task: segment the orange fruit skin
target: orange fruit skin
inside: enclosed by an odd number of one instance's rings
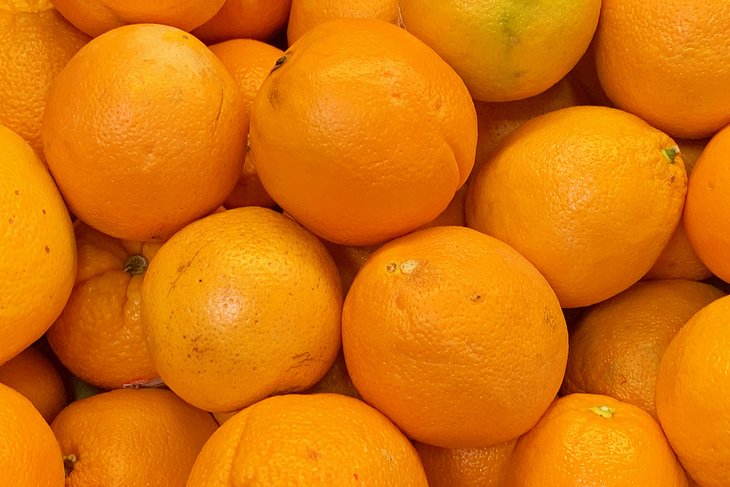
[[[340,344],[341,287],[335,264],[323,245],[312,235],[292,220],[269,209],[246,207],[215,214],[188,225],[164,244],[149,267],[142,286],[141,318],[154,365],[165,383],[186,401],[208,411],[223,412],[244,407],[271,394],[305,389],[315,384],[327,371],[335,360]]]
[[[591,305],[604,300],[622,291],[640,279],[652,266],[669,240],[680,219],[687,186],[685,170],[680,153],[670,161],[662,152],[677,146],[672,139],[631,114],[612,108],[593,106],[578,106],[557,110],[529,120],[508,136],[489,160],[474,176],[467,195],[466,212],[468,225],[508,243],[535,265],[547,279],[565,308]]]
[[[277,59],[284,55],[283,51],[266,43],[252,39],[234,39],[209,46],[210,50],[221,60],[236,81],[242,94],[242,104],[244,113],[249,120],[253,100],[265,78],[274,66]],[[228,208],[247,206],[253,206],[274,207],[274,202],[262,185],[257,174],[249,151],[247,151],[241,175],[233,190],[225,200],[224,205]]]
[[[46,334],[49,344],[62,363],[77,377],[93,385],[107,390],[149,381],[158,378],[147,349],[140,319],[141,290],[144,273],[135,275],[131,271],[124,271],[127,260],[133,255],[143,256],[149,263],[160,247],[160,243],[149,243],[122,241],[101,233],[78,220],[74,225],[77,245],[78,265],[75,285],[68,302],[62,313]]]
[[[38,154],[42,153],[40,133],[46,97],[53,79],[69,60],[89,39],[68,22],[54,9],[49,0],[36,2],[34,6],[26,1],[14,0],[0,4],[0,104],[3,108],[0,114],[0,124],[9,128],[24,138]]]
[[[513,451],[507,480],[503,487],[526,487],[530,486],[559,487],[578,485],[599,485],[609,487],[685,487],[689,484],[685,472],[673,452],[659,425],[648,413],[637,407],[606,396],[590,394],[572,394],[556,400],[534,428],[519,439]],[[603,417],[595,411],[603,406],[613,411],[611,417]]]
[[[184,30],[189,31],[209,20],[222,6],[225,0],[207,0],[202,2],[197,0],[159,0],[155,2],[148,2],[144,0],[126,0],[122,2],[116,2],[112,0],[51,0],[56,9],[67,19],[78,28],[89,35],[96,37],[112,29],[128,24],[151,23],[169,25]]]
[[[186,224],[216,209],[231,191],[241,172],[245,151],[246,117],[241,109],[240,94],[235,82],[225,67],[206,46],[189,34],[173,27],[153,24],[135,24],[117,28],[96,38],[81,49],[58,75],[48,97],[42,130],[44,152],[50,169],[72,212],[89,225],[114,237],[137,241],[163,240]]]
[[[284,27],[288,18],[291,4],[291,0],[226,0],[223,5],[211,19],[193,31],[194,35],[207,43],[215,43],[236,38],[247,39],[266,40],[272,37]]]
[[[217,428],[217,424],[211,415],[186,403],[167,389],[118,389],[73,402],[58,414],[51,426],[60,444],[67,468],[66,485],[70,487],[87,487],[121,485],[132,487],[184,485],[197,456],[204,444]]]
[[[206,444],[200,454],[187,483],[187,487],[220,487],[234,485],[361,485],[385,486],[396,485],[407,487],[428,486],[422,465],[414,448],[405,436],[381,413],[359,400],[344,395],[323,393],[310,395],[290,394],[267,398],[248,407],[225,422]]]
[[[475,109],[464,84],[454,71],[429,48],[402,29],[383,21],[367,19],[338,19],[318,25],[290,47],[282,64],[268,76],[254,100],[251,117],[250,143],[254,164],[264,186],[277,203],[294,218],[320,237],[335,243],[358,246],[375,244],[406,233],[432,220],[442,212],[465,181],[473,165],[477,133]]]
[[[597,70],[601,85],[615,106],[631,112],[674,137],[697,138],[709,136],[730,122],[730,52],[727,48],[726,39],[730,24],[725,1],[715,0],[699,3],[676,0],[640,0],[628,2],[616,0],[603,0],[600,20],[595,39]]]
[[[345,300],[342,319],[343,348],[348,370],[355,386],[365,400],[388,416],[412,439],[446,448],[467,448],[493,445],[516,437],[530,429],[553,400],[563,378],[567,356],[567,328],[555,294],[534,266],[506,244],[474,230],[463,227],[436,227],[413,233],[386,243],[370,256],[355,278]]]
[[[292,0],[289,18],[287,25],[287,35],[288,45],[292,44],[313,27],[327,21],[342,18],[364,18],[381,20],[397,25],[399,21],[399,9],[398,0]]]
[[[730,468],[730,432],[726,426],[730,423],[730,408],[728,404],[730,396],[730,371],[727,365],[730,361],[730,330],[727,325],[730,314],[730,297],[726,296],[712,302],[693,316],[671,341],[663,357],[658,375],[656,391],[656,404],[659,420],[674,450],[690,476],[702,487],[719,487],[727,485]]]
[[[601,2],[597,0],[546,0],[516,3],[509,0],[489,0],[478,2],[468,2],[461,0],[445,0],[437,2],[426,0],[399,0],[403,26],[438,52],[463,78],[474,99],[484,101],[512,101],[534,96],[548,89],[566,75],[575,65],[589,46],[598,22]]]
[[[509,460],[517,440],[516,438],[503,443],[488,447],[479,448],[449,449],[437,447],[418,442],[414,445],[424,466],[429,483],[429,487],[503,487],[509,465]]]
[[[64,483],[64,471],[60,449],[51,429],[42,416],[28,399],[10,387],[0,384],[0,443],[0,467],[6,480],[12,481],[11,485],[19,487],[62,487]]]
[[[726,203],[730,197],[730,170],[727,163],[727,155],[730,150],[730,125],[713,136],[699,157],[690,175],[684,215],[685,230],[692,248],[710,271],[726,282],[730,282],[730,214]]]
[[[49,424],[58,413],[67,403],[68,399],[64,383],[58,371],[52,362],[41,352],[32,346],[27,348],[15,357],[0,367],[0,383],[13,388],[31,401],[33,405],[41,414]]]
[[[61,312],[71,292],[76,272],[76,247],[71,220],[60,194],[50,175],[30,146],[20,136],[4,126],[0,126],[0,214],[4,215],[0,221],[0,253],[3,257],[0,263],[0,274],[4,277],[0,282],[0,364],[5,363],[43,335]]]
[[[582,392],[607,395],[642,408],[656,419],[655,398],[656,380],[662,356],[673,337],[694,314],[708,304],[725,295],[722,291],[708,284],[687,280],[668,280],[640,281],[625,291],[588,309],[570,335],[569,355],[563,389],[564,393]]]

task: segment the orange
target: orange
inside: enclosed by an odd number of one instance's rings
[[[431,445],[452,448],[468,448],[494,445],[522,435],[535,424],[558,392],[566,365],[568,338],[566,325],[555,294],[534,266],[506,244],[474,230],[463,227],[447,226],[422,230],[391,241],[378,249],[364,264],[355,278],[345,300],[342,319],[342,339],[347,368],[355,386],[364,399],[388,416],[411,438]]]
[[[287,26],[287,39],[290,46],[305,33],[315,26],[330,20],[342,18],[365,18],[382,20],[394,24],[398,24],[399,20],[398,0],[292,0],[289,20]]]
[[[449,449],[437,447],[417,442],[415,446],[426,472],[430,487],[503,487],[512,451],[517,439],[513,439],[494,446],[479,448]]]
[[[10,387],[0,384],[0,453],[0,468],[6,481],[10,481],[14,487],[63,487],[64,472],[60,449],[51,429],[42,416],[28,399]]]
[[[597,70],[601,84],[615,106],[631,112],[674,137],[697,138],[709,136],[730,122],[730,55],[726,42],[730,21],[725,0],[711,0],[699,3],[676,0],[603,0],[600,21],[595,40]]]
[[[66,470],[66,485],[70,487],[123,486],[127,487],[168,486],[184,485],[198,454],[206,441],[217,428],[217,424],[211,415],[186,403],[167,389],[118,389],[73,402],[58,414],[51,426],[60,444]]]
[[[126,0],[122,2],[110,0],[51,0],[53,4],[63,16],[82,31],[94,37],[112,29],[128,24],[151,23],[170,25],[188,31],[194,29],[210,19],[222,6],[225,0],[166,0],[151,2],[143,0]]]
[[[76,248],[71,220],[58,190],[49,174],[30,146],[21,137],[4,126],[0,127],[0,233],[3,237],[0,241],[0,273],[3,277],[0,283],[0,366],[42,336],[61,312],[72,290],[76,269]]]
[[[542,0],[518,3],[508,0],[493,0],[477,2],[466,2],[462,0],[445,0],[437,2],[425,0],[399,0],[400,10],[404,27],[437,51],[461,76],[475,99],[485,101],[510,101],[537,95],[551,87],[571,70],[587,49],[595,31],[601,6],[601,0]]]
[[[728,209],[727,202],[730,197],[730,168],[727,163],[727,154],[730,149],[730,124],[712,137],[698,159],[689,179],[689,185],[686,200],[684,218],[685,229],[692,248],[710,271],[725,281],[730,282],[730,213]]]
[[[728,473],[730,469],[730,431],[727,427],[730,422],[730,330],[727,325],[730,315],[730,295],[716,300],[695,314],[671,341],[663,357],[659,371],[656,390],[656,404],[659,420],[674,450],[690,476],[702,487],[724,487],[728,485]]]
[[[106,389],[119,388],[148,382],[158,378],[147,350],[140,320],[140,305],[142,281],[149,262],[161,244],[123,241],[107,236],[78,221],[75,225],[78,259],[78,268],[75,285],[68,303],[59,317],[47,332],[47,339],[53,350],[64,365],[77,377],[95,386]]]
[[[473,178],[466,201],[467,222],[469,226],[502,240],[513,247],[535,265],[547,279],[557,294],[563,307],[587,306],[604,300],[624,290],[640,279],[651,267],[670,238],[680,219],[686,191],[686,175],[681,155],[672,139],[631,114],[612,108],[593,106],[578,106],[557,110],[529,120],[508,136],[489,160]]]
[[[149,267],[142,286],[141,317],[154,365],[164,382],[186,401],[208,411],[223,412],[241,408],[272,394],[306,389],[320,380],[334,362],[340,343],[341,287],[335,264],[323,245],[312,235],[292,220],[274,211],[258,207],[245,207],[214,214],[188,225],[164,244]]]
[[[680,329],[695,313],[708,304],[724,295],[722,291],[708,284],[687,280],[668,280],[640,281],[625,291],[588,309],[570,335],[569,356],[563,389],[565,393],[583,392],[607,395],[642,408],[656,418],[655,399],[656,379],[662,355],[672,339]]]
[[[648,279],[690,279],[699,281],[709,278],[712,274],[692,248],[687,236],[683,218],[657,260],[649,271],[643,278]],[[707,143],[707,139],[693,140],[682,139],[677,141],[685,166],[689,176],[696,162]]]
[[[2,0],[0,4],[0,104],[3,108],[0,112],[0,123],[14,131],[27,140],[39,155],[42,151],[40,137],[40,132],[45,102],[51,83],[57,74],[74,54],[90,39],[66,21],[53,7],[50,0]]]
[[[235,39],[210,46],[210,50],[221,60],[236,81],[242,94],[242,106],[246,117],[250,118],[251,106],[254,98],[265,78],[274,66],[277,59],[283,56],[284,52],[274,46],[252,39]],[[224,203],[227,208],[232,208],[244,206],[258,206],[271,207],[275,204],[261,184],[250,156],[250,152],[247,151],[242,173],[234,189],[228,196]]]
[[[207,43],[219,42],[236,38],[250,38],[260,40],[266,40],[271,38],[285,26],[289,15],[291,0],[225,0],[221,9],[208,21],[193,31],[194,35]]]
[[[250,406],[230,419],[216,431],[204,447],[197,460],[186,487],[220,487],[232,485],[367,485],[380,486],[427,487],[427,481],[416,451],[406,437],[380,412],[357,399],[337,394],[317,394],[307,395],[290,394],[268,398]]]
[[[612,107],[613,105],[603,90],[599,80],[596,66],[595,51],[595,36],[584,54],[569,74],[568,77],[580,86],[588,97],[591,105],[595,105]]]
[[[136,24],[117,28],[94,39],[81,49],[58,75],[48,97],[42,130],[44,152],[50,169],[71,211],[89,225],[114,237],[139,241],[164,239],[188,223],[216,209],[231,191],[241,172],[245,151],[246,117],[241,109],[239,89],[225,67],[206,46],[189,34],[173,27],[153,24]]]
[[[606,396],[589,394],[571,394],[555,401],[534,428],[518,440],[513,451],[506,487],[553,487],[601,485],[607,487],[688,487],[688,480],[659,425],[649,414],[637,407]]]
[[[276,202],[295,219],[320,237],[335,243],[358,246],[375,244],[406,233],[432,220],[444,210],[467,178],[473,164],[477,132],[475,110],[467,89],[456,73],[428,47],[402,29],[383,21],[366,19],[339,19],[320,24],[291,46],[276,68],[266,79],[254,101],[251,117],[250,142],[254,164],[264,186]]]
[[[331,367],[323,377],[312,387],[304,391],[304,393],[334,393],[360,398],[360,394],[354,386],[347,370],[344,355],[341,350],[336,359]]]
[[[68,401],[65,386],[60,374],[52,362],[41,352],[32,346],[27,348],[18,355],[0,367],[0,383],[13,388],[31,401],[33,405],[49,424]]]

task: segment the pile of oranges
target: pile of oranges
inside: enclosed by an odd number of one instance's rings
[[[506,2],[397,0],[0,0],[0,430],[0,465],[5,485],[42,487],[155,486],[259,486],[730,487],[730,52],[730,11],[723,1],[601,0]]]

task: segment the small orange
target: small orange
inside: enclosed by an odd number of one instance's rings
[[[357,399],[337,394],[322,394],[305,395],[293,394],[270,397],[248,407],[225,422],[203,447],[187,483],[187,487],[220,487],[232,485],[268,485],[334,486],[355,485],[428,487],[427,480],[415,449],[405,436],[380,412]]]
[[[547,279],[558,296],[563,307],[587,306],[604,300],[624,290],[640,279],[652,266],[669,240],[680,220],[687,186],[684,165],[675,143],[670,137],[633,115],[613,108],[594,106],[578,106],[560,109],[531,119],[510,134],[491,157],[473,177],[466,203],[467,222],[469,226],[493,236],[509,244],[534,264]]]
[[[565,393],[582,392],[607,395],[642,408],[656,418],[655,397],[656,379],[662,355],[672,339],[681,328],[697,311],[726,293],[708,284],[682,279],[667,280],[640,281],[625,291],[588,309],[579,321],[570,336],[569,355],[563,389]]]
[[[189,31],[209,20],[222,6],[225,0],[157,0],[153,2],[142,0],[125,0],[121,2],[110,0],[50,0],[63,16],[78,28],[89,35],[96,37],[109,30],[128,24],[153,23],[173,26],[183,30]]]
[[[47,95],[52,81],[73,55],[90,39],[64,19],[53,7],[50,0],[5,0],[0,3],[0,107],[0,123],[14,131],[27,140],[38,154],[43,153],[40,138],[41,123]]]
[[[49,425],[28,399],[10,387],[0,384],[0,443],[0,467],[3,477],[14,487],[62,487],[64,482],[63,464],[59,445]]]
[[[584,54],[568,75],[571,79],[581,87],[588,97],[591,105],[595,105],[612,107],[613,105],[601,86],[596,67],[595,50],[595,36]]]
[[[60,444],[66,471],[66,486],[74,487],[123,486],[127,487],[172,486],[184,485],[198,454],[206,441],[217,428],[217,424],[211,415],[186,403],[167,389],[118,389],[73,402],[58,414],[51,426]]]
[[[106,389],[135,385],[157,379],[157,375],[147,350],[140,320],[140,307],[142,280],[149,263],[161,244],[122,241],[98,232],[78,220],[75,225],[78,259],[78,268],[75,285],[68,303],[59,317],[47,332],[48,342],[62,363],[77,377],[95,386]]]
[[[352,381],[363,398],[393,420],[410,438],[436,446],[451,448],[482,447],[504,442],[526,432],[535,424],[558,392],[566,364],[568,338],[566,324],[555,294],[534,266],[506,244],[472,229],[451,226],[426,229],[392,240],[375,251],[360,269],[345,299],[342,320],[343,351]]]
[[[642,487],[688,487],[688,480],[659,425],[648,413],[637,407],[606,396],[589,394],[572,394],[556,400],[534,428],[518,440],[513,451],[507,480],[503,487],[563,487],[567,486]]]
[[[322,378],[334,361],[340,344],[341,287],[335,264],[320,241],[294,221],[272,210],[250,206],[214,214],[188,225],[164,244],[150,264],[142,286],[141,317],[154,365],[165,383],[186,401],[208,411],[223,412],[241,408],[272,394],[309,388]]]
[[[207,43],[212,43],[239,38],[248,38],[260,40],[267,40],[271,38],[285,26],[289,15],[291,0],[226,0],[218,12],[208,21],[196,29],[191,33]]]
[[[466,180],[473,164],[477,131],[474,105],[461,79],[436,53],[403,29],[383,21],[367,19],[337,19],[316,26],[292,46],[264,82],[254,101],[251,117],[250,142],[254,164],[264,186],[277,203],[296,220],[319,236],[335,243],[358,246],[375,244],[406,233],[432,220],[443,211]]]
[[[0,273],[3,277],[0,281],[0,366],[42,336],[61,312],[72,290],[76,269],[76,250],[73,230],[70,218],[61,196],[50,175],[30,146],[20,136],[4,126],[0,126],[0,231],[0,243]]]
[[[332,366],[322,378],[313,386],[302,392],[307,393],[335,393],[354,397],[360,399],[360,394],[354,386],[347,370],[344,354],[340,351]]]
[[[429,483],[429,487],[503,487],[512,451],[517,439],[513,439],[493,446],[479,448],[447,449],[416,442],[415,447],[423,464]]]
[[[663,356],[657,380],[656,404],[659,420],[674,450],[690,476],[702,487],[726,487],[730,478],[730,430],[727,426],[730,422],[730,329],[730,295],[716,300],[705,307],[692,317],[672,340]]]
[[[186,224],[216,209],[231,191],[241,173],[245,152],[246,117],[241,109],[239,89],[222,62],[203,44],[188,33],[173,27],[154,24],[135,24],[116,28],[94,39],[81,49],[58,75],[49,93],[42,128],[43,149],[50,169],[72,212],[89,225],[114,237],[137,241],[163,240]]]

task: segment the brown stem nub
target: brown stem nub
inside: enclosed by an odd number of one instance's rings
[[[62,460],[63,458],[63,462],[65,473],[66,478],[73,472],[74,468],[77,458],[73,453],[69,455],[63,455]]]
[[[135,254],[130,256],[125,262],[123,270],[133,276],[138,275],[144,274],[148,266],[148,260],[144,256],[139,254]]]

